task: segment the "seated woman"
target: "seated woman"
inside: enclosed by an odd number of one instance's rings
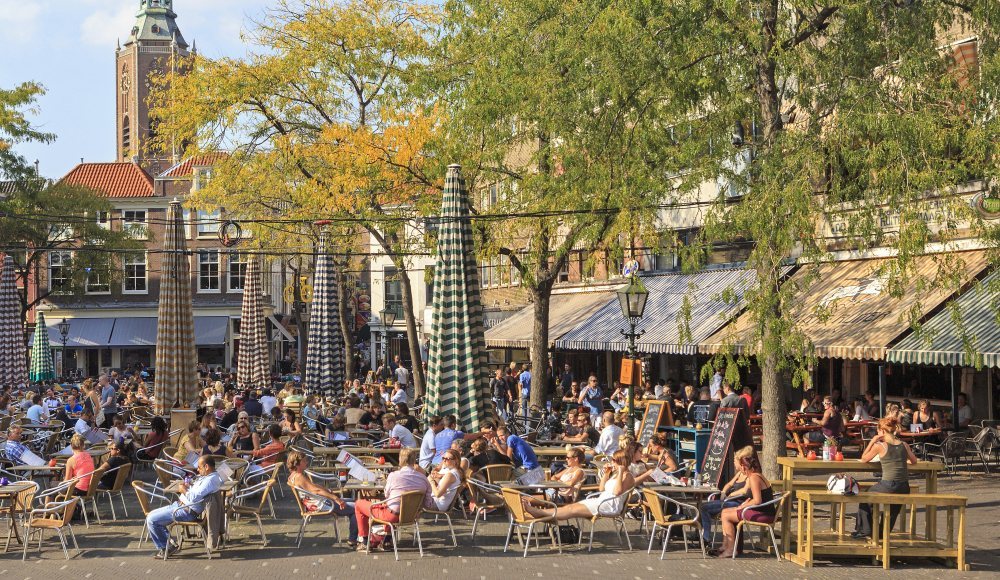
[[[474,474],[487,465],[506,464],[511,464],[510,458],[506,455],[489,446],[489,442],[483,438],[472,440],[471,447],[471,455],[469,458],[469,467]]]
[[[215,428],[211,428],[205,436],[201,455],[218,455],[231,456],[230,450],[221,442],[222,436],[221,432]]]
[[[73,454],[67,461],[65,468],[65,473],[64,482],[77,478],[72,491],[72,495],[83,496],[87,494],[90,486],[92,477],[87,477],[94,472],[95,468],[92,456],[86,450],[86,439],[79,434],[74,434],[70,444]]]
[[[358,529],[354,503],[344,500],[338,495],[324,487],[317,485],[304,473],[308,466],[308,458],[303,454],[297,451],[293,451],[288,454],[285,464],[289,474],[286,482],[290,487],[300,489],[316,497],[307,497],[303,499],[303,504],[307,511],[321,511],[332,510],[337,516],[347,516],[349,521],[349,535],[347,541],[348,545],[353,549],[357,547]]]
[[[631,461],[629,469],[635,479],[637,485],[648,482],[653,480],[653,476],[656,469],[669,473],[681,469],[673,455],[666,447],[666,436],[662,433],[657,433],[651,439],[645,450],[633,440],[627,445],[620,447],[629,451]]]
[[[583,466],[585,462],[585,453],[581,448],[573,447],[566,451],[566,468],[550,475],[549,480],[558,481],[567,485],[569,487],[557,490],[551,489],[546,489],[548,499],[558,504],[572,503],[578,496],[586,475]]]
[[[439,467],[428,476],[431,486],[433,500],[437,511],[446,511],[451,505],[456,495],[464,482],[464,474],[460,463],[462,458],[460,452],[450,447],[442,456],[442,461]]]
[[[173,457],[176,462],[182,465],[186,464],[193,465],[197,465],[197,459],[200,455],[203,447],[203,443],[201,437],[201,422],[194,420],[188,424],[188,432],[182,435],[178,445],[177,451]]]
[[[260,441],[259,436],[252,428],[247,419],[241,419],[236,424],[235,432],[228,443],[229,455],[232,456],[239,453],[248,454],[260,449]]]
[[[718,499],[702,502],[700,509],[703,539],[707,544],[711,542],[714,519],[725,509],[739,506],[745,499],[747,490],[746,486],[747,474],[739,468],[741,460],[754,453],[753,448],[749,446],[736,450],[733,460],[736,473],[734,477],[724,485]]]
[[[119,474],[117,469],[129,463],[128,448],[124,443],[116,443],[110,447],[108,457],[99,468],[105,471],[98,484],[99,488],[107,490],[113,488]]]
[[[536,517],[550,517],[554,515],[558,521],[582,518],[589,519],[597,515],[611,516],[620,512],[627,498],[625,494],[635,488],[635,481],[628,468],[630,461],[626,450],[619,449],[613,455],[612,461],[606,464],[601,471],[599,485],[600,494],[559,508],[555,510],[541,509],[531,504],[529,498],[523,498],[526,511]]]
[[[126,426],[124,419],[121,415],[116,415],[114,419],[112,428],[108,432],[114,443],[131,442],[137,437],[131,427]]]
[[[882,471],[880,481],[870,488],[870,492],[876,492],[898,494],[909,494],[909,489],[907,464],[916,464],[918,460],[908,445],[897,437],[899,429],[898,419],[886,417],[879,422],[878,434],[872,438],[862,455],[861,460],[865,462],[871,461],[878,456]],[[851,537],[858,538],[870,537],[872,533],[872,504],[860,504],[856,521],[856,529]],[[890,508],[890,528],[893,527],[901,506],[895,505]]]
[[[770,482],[763,476],[759,460],[751,445],[740,450],[740,458],[737,462],[737,468],[746,478],[745,500],[737,506],[724,509],[721,516],[724,538],[723,545],[718,555],[719,558],[731,558],[737,547],[735,542],[736,526],[741,519],[757,522],[766,523],[773,522],[776,516],[776,506],[772,504],[758,509],[744,509],[753,506],[759,506],[774,499],[773,489]]]
[[[843,418],[839,411],[834,407],[831,397],[827,396],[822,399],[823,410],[823,417],[819,419],[812,419],[812,422],[823,427],[818,431],[812,431],[806,434],[808,440],[816,442],[820,442],[829,439],[839,440],[843,435],[844,425]]]
[[[292,442],[302,435],[303,432],[302,427],[296,416],[295,410],[290,409],[284,409],[284,419],[281,421],[282,433],[289,436]]]
[[[151,432],[146,437],[143,443],[143,451],[136,453],[139,459],[151,461],[158,457],[162,450],[169,440],[169,435],[166,422],[162,417],[156,416],[151,421],[150,426]]]

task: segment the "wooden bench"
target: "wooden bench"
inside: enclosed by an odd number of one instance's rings
[[[882,560],[884,570],[890,568],[891,557],[920,557],[953,559],[959,571],[969,570],[965,557],[966,508],[967,500],[964,496],[925,493],[895,494],[864,492],[854,496],[848,496],[806,489],[796,489],[796,499],[798,508],[797,527],[797,552],[785,554],[788,559],[805,567],[811,567],[817,555],[854,557],[868,555]],[[890,519],[886,518],[876,536],[870,539],[855,539],[844,533],[842,527],[825,532],[816,530],[815,505],[820,504],[838,505],[842,514],[847,504],[868,503],[873,505],[873,522],[877,527],[882,512],[893,506],[903,506],[911,509],[911,517],[918,507],[944,509],[947,513],[947,534],[941,543],[932,536],[918,537],[913,523],[907,532],[892,534],[890,528]],[[954,511],[958,511],[957,530]]]
[[[847,511],[842,504],[831,504],[830,519],[831,526],[836,525],[837,529],[841,534],[845,533],[846,517]],[[797,480],[792,487],[796,490],[827,491],[827,482],[822,480]],[[902,521],[907,521],[907,528],[910,534],[915,533],[916,519],[916,510],[904,505],[903,509],[909,511],[908,517]],[[860,492],[866,492],[873,486],[879,482],[876,481],[858,481]],[[921,492],[919,484],[911,483],[910,490],[913,495]],[[784,480],[779,480],[771,484],[780,488],[784,488]]]

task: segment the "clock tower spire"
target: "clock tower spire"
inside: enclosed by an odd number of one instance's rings
[[[176,14],[173,10],[173,0],[140,0],[135,22],[125,43],[116,50],[117,140],[117,161],[135,161],[151,174],[155,175],[170,166],[180,152],[175,150],[167,151],[151,151],[149,143],[155,134],[155,126],[151,123],[147,101],[149,94],[149,79],[151,75],[159,75],[182,66],[180,60],[189,55],[188,46],[176,23]]]

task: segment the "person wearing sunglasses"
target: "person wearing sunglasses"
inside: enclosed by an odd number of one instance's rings
[[[464,476],[460,467],[461,456],[459,451],[450,448],[442,456],[442,461],[439,468],[430,474],[429,478],[432,490],[432,496],[437,510],[442,511],[449,509],[456,495],[464,482]]]
[[[585,462],[585,453],[581,448],[573,447],[567,450],[565,458],[566,464],[565,468],[551,475],[549,480],[565,483],[568,487],[560,489],[547,489],[546,493],[549,499],[558,504],[565,504],[572,503],[578,495],[586,476],[583,466]]]
[[[831,397],[827,396],[823,398],[822,404],[824,410],[822,419],[812,419],[813,423],[822,426],[821,430],[807,433],[807,437],[810,441],[819,442],[829,439],[839,440],[843,433],[844,426],[842,417],[833,404]]]

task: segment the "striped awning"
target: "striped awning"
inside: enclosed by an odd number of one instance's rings
[[[638,351],[645,353],[682,354],[696,354],[698,342],[707,338],[728,322],[742,309],[744,290],[753,284],[756,277],[755,271],[741,269],[719,269],[690,274],[671,274],[643,276],[642,280],[649,293],[643,318],[637,328],[646,332],[637,341]],[[619,331],[627,326],[617,300],[611,300],[602,306],[584,322],[568,332],[555,342],[557,348],[567,350],[627,352],[628,343]],[[723,299],[723,292],[732,296],[732,300]]]
[[[997,319],[998,287],[1000,283],[1000,272],[994,272],[982,280],[981,284],[972,287],[958,297],[950,304],[923,324],[920,334],[913,331],[887,352],[887,361],[897,363],[933,365],[974,366],[1000,367],[1000,323]],[[953,318],[955,307],[958,312],[961,328]],[[970,356],[965,344],[970,344],[973,351]]]
[[[866,360],[883,360],[890,345],[910,331],[910,317],[913,313],[922,318],[945,302],[954,292],[944,284],[927,288],[927,282],[956,266],[961,270],[960,280],[963,286],[968,283],[988,265],[985,251],[968,251],[954,253],[925,255],[915,258],[914,270],[910,272],[907,283],[897,297],[886,291],[889,274],[886,269],[892,259],[870,259],[832,262],[803,266],[784,283],[796,284],[805,289],[797,295],[790,315],[794,318],[796,327],[804,333],[812,344],[818,357]],[[699,344],[700,352],[714,353],[729,349],[738,352],[745,350],[754,339],[753,321],[750,313],[744,313],[734,322]]]
[[[0,385],[18,385],[26,381],[28,377],[26,350],[21,314],[21,305],[16,286],[15,262],[10,254],[4,257],[2,272],[0,272]]]
[[[450,165],[448,169],[443,196],[433,288],[433,318],[428,356],[427,393],[424,416],[455,414],[462,430],[475,432],[490,415],[491,405],[479,275],[470,216],[470,203],[459,165]]]
[[[584,322],[597,311],[607,304],[613,303],[617,309],[617,300],[614,293],[609,291],[584,291],[575,293],[553,294],[550,299],[549,322],[550,347],[558,340]],[[486,331],[486,343],[489,348],[508,348],[525,349],[530,347],[532,341],[534,314],[534,305],[530,304],[499,324]]]

